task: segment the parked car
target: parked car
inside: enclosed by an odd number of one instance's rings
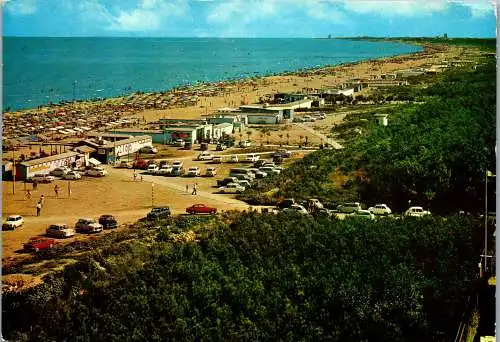
[[[391,209],[385,204],[377,204],[374,206],[369,208],[368,210],[375,215],[388,215],[392,213]]]
[[[273,163],[278,164],[282,164],[283,160],[283,158],[284,157],[275,155],[274,157],[273,155]]]
[[[209,177],[213,177],[216,176],[217,172],[217,169],[214,167],[208,167],[206,170],[205,176]]]
[[[94,177],[104,177],[107,173],[106,171],[102,169],[98,169],[94,168],[95,169],[90,169],[85,172],[86,177],[87,176]]]
[[[133,163],[132,163],[125,161],[120,161],[115,164],[115,168],[124,168],[131,169],[133,167]]]
[[[169,207],[167,206],[163,206],[161,207],[154,207],[151,211],[151,212],[147,214],[147,218],[150,219],[156,219],[167,218],[171,216],[171,212]]]
[[[354,202],[350,203],[346,203],[338,205],[337,208],[338,211],[344,213],[351,213],[355,212],[359,210],[362,210],[361,206],[359,202]]]
[[[269,167],[269,166],[274,168],[276,166],[274,162],[272,162],[266,161],[264,165],[262,166],[265,167]]]
[[[236,183],[229,183],[225,186],[223,186],[219,188],[219,192],[224,193],[241,193],[245,191],[245,187],[242,186]]]
[[[151,164],[148,166],[147,173],[150,174],[156,174],[159,170],[159,166],[156,164]]]
[[[279,203],[278,207],[281,209],[287,208],[296,203],[294,199],[295,198],[286,198],[280,203]]]
[[[68,167],[64,166],[62,167],[58,167],[52,170],[49,174],[53,176],[61,177],[68,172],[72,170]]]
[[[312,208],[311,207],[316,209],[319,210],[324,208],[323,204],[319,201],[320,200],[315,198],[311,198],[307,200],[307,204],[308,208]]]
[[[349,216],[356,217],[364,218],[369,219],[375,219],[375,217],[373,213],[372,213],[368,210],[357,210],[349,215]]]
[[[413,206],[411,207],[405,211],[404,216],[407,217],[420,217],[431,214],[430,211],[425,211],[422,207],[418,206]]]
[[[265,166],[263,165],[267,162],[264,160],[256,160],[258,161],[254,162],[253,167],[255,168],[259,168],[263,166]]]
[[[185,173],[185,169],[182,167],[173,167],[171,172],[170,175],[173,176],[181,176]]]
[[[222,158],[223,160],[222,156],[214,156],[212,160],[212,163],[216,163],[218,164],[222,163]]]
[[[204,151],[207,150],[208,150],[209,146],[209,144],[207,143],[201,143],[200,146],[200,150]]]
[[[201,213],[209,214],[213,214],[217,213],[217,209],[212,207],[209,207],[203,204],[195,204],[185,209],[188,214],[203,214]]]
[[[291,152],[286,150],[287,149],[278,149],[274,154],[273,156],[281,156],[283,158],[287,158],[291,157]]]
[[[23,244],[24,250],[38,252],[38,251],[47,249],[51,248],[56,244],[55,240],[51,238],[39,237],[33,237],[28,240],[28,242]]]
[[[152,146],[145,146],[139,149],[140,154],[141,153],[152,154],[156,154],[158,152],[157,148],[156,148]]]
[[[252,146],[251,145],[251,141],[247,140],[245,141],[240,141],[239,146],[239,147],[243,148]]]
[[[281,170],[274,168],[276,167],[268,166],[264,166],[259,168],[259,170],[260,170],[267,173],[268,174],[274,174],[279,175],[281,172]]]
[[[239,180],[235,177],[227,177],[222,180],[217,180],[217,187],[220,187],[225,186],[230,183],[237,183],[238,181]]]
[[[80,177],[82,177],[80,173],[76,171],[70,171],[62,175],[62,179],[69,180],[77,180],[82,178]]]
[[[250,154],[247,154],[246,157],[246,161],[255,163],[256,162],[260,159],[260,156],[254,153]]]
[[[118,224],[116,219],[114,216],[107,214],[103,215],[101,215],[98,220],[99,224],[103,225],[103,229],[110,229],[117,228]]]
[[[250,188],[251,186],[251,184],[249,180],[245,179],[238,179],[237,184],[238,184],[246,188]],[[238,176],[242,176],[244,175],[240,175]]]
[[[53,237],[60,238],[68,238],[73,236],[77,233],[74,229],[70,228],[65,224],[51,224],[46,230],[46,234]]]
[[[168,175],[172,173],[173,167],[167,164],[159,168],[159,170],[157,172],[158,175]]]
[[[284,212],[297,212],[301,214],[308,214],[308,211],[301,205],[297,204],[293,204],[283,209]]]
[[[232,173],[228,176],[233,177],[234,177],[238,179],[238,181],[244,180],[248,181],[250,183],[251,181],[252,183],[254,179],[248,174],[234,174]],[[238,183],[240,182],[236,182]]]
[[[185,150],[191,150],[193,145],[191,142],[185,142],[184,149]]]
[[[200,175],[200,168],[198,167],[189,167],[187,174],[187,176],[195,177]]]
[[[259,168],[252,168],[248,169],[255,175],[255,178],[265,178],[267,175],[267,173],[258,169]]]
[[[54,181],[55,179],[54,177],[46,174],[35,174],[35,175],[28,179],[28,181],[40,183],[50,183]]]
[[[207,160],[211,160],[215,157],[212,154],[206,151],[204,151],[197,156],[197,160],[203,161]]]
[[[80,218],[75,225],[76,232],[91,233],[97,233],[102,231],[103,230],[103,226],[94,219],[92,218]]]
[[[227,147],[225,144],[218,144],[216,147],[216,151],[223,151],[228,148]]]
[[[185,141],[182,139],[178,139],[174,142],[174,146],[179,147],[184,147],[185,145]]]
[[[230,162],[233,163],[238,163],[239,160],[237,155],[231,155],[230,158]]]
[[[183,162],[178,160],[174,161],[173,160],[172,167],[176,168],[174,167],[183,167]]]
[[[137,169],[146,169],[148,168],[148,164],[147,161],[142,159],[138,159],[133,162],[132,168]]]
[[[20,215],[11,215],[9,216],[8,216],[2,226],[2,229],[5,230],[14,230],[17,228],[21,227],[24,223],[24,218]]]

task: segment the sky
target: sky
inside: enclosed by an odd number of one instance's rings
[[[0,0],[3,6],[3,36],[108,36],[153,37],[325,37],[330,34],[334,37],[373,36],[383,37],[406,36],[436,36],[446,34],[450,37],[496,37],[496,16],[495,1],[487,0],[205,0]]]

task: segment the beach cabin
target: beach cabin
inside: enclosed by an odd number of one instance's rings
[[[37,174],[49,174],[53,170],[58,167],[66,166],[71,167],[80,167],[84,162],[84,157],[80,152],[72,151],[47,157],[30,160],[15,164],[16,170],[16,180],[25,180]]]

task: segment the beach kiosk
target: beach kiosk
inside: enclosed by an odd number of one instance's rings
[[[388,124],[388,114],[375,114],[374,116],[377,120],[379,125],[383,126],[387,126]]]

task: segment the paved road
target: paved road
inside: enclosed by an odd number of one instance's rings
[[[325,142],[331,145],[333,148],[337,149],[341,149],[344,147],[343,146],[339,144],[339,143],[323,134],[315,130],[311,127],[301,123],[293,123],[297,126],[307,131],[323,140]]]

